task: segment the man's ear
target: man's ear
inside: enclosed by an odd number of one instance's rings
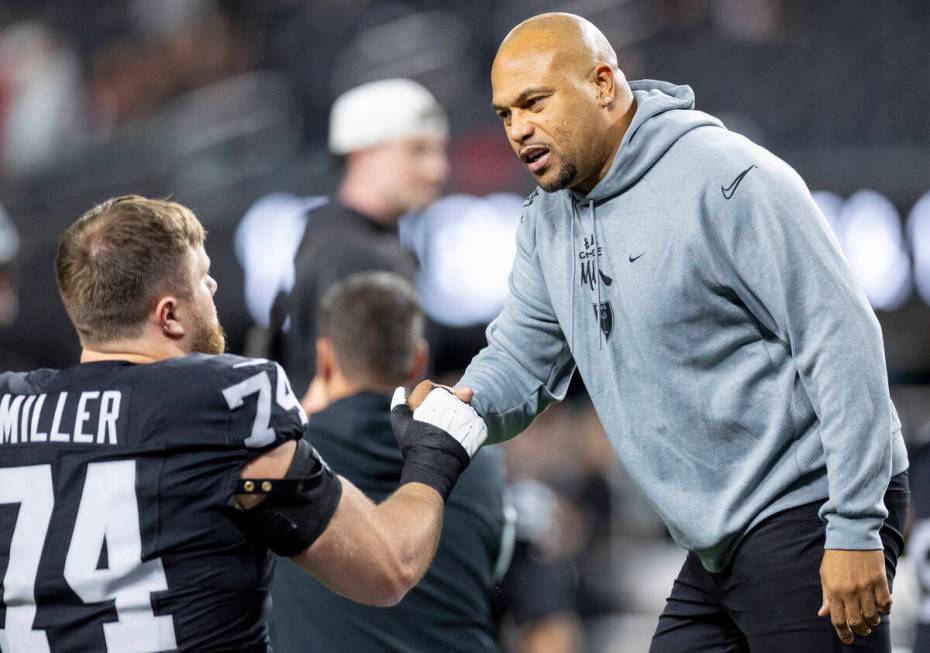
[[[414,381],[423,377],[426,371],[429,358],[429,347],[427,341],[422,338],[418,340],[415,348],[413,364],[411,368],[411,372],[408,381]]]
[[[320,337],[316,339],[316,377],[328,382],[332,377],[335,371],[337,364],[332,343],[328,338]]]
[[[598,102],[602,107],[608,108],[617,97],[616,88],[616,82],[613,69],[607,63],[599,63],[594,67],[593,74],[593,82],[597,86]]]
[[[179,302],[176,297],[169,295],[161,298],[156,305],[152,317],[158,328],[165,336],[173,340],[181,340],[185,335],[185,329],[179,320],[178,309],[179,311]]]

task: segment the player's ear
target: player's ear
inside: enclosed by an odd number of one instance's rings
[[[179,303],[176,297],[170,295],[160,298],[154,310],[154,319],[160,331],[167,337],[174,340],[178,340],[184,337],[185,330],[179,319],[178,311],[179,309]]]
[[[316,341],[316,374],[321,380],[328,381],[332,378],[337,364],[332,343],[328,338],[320,337]]]
[[[429,347],[427,341],[421,337],[417,343],[414,352],[410,375],[407,381],[415,381],[421,379],[424,375],[426,371],[429,357]]]

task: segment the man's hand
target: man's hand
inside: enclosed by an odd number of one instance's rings
[[[404,460],[404,467],[400,475],[400,484],[417,482],[429,486],[438,492],[445,502],[456,481],[471,460],[474,450],[469,448],[469,444],[475,437],[473,428],[463,410],[456,410],[459,405],[475,413],[474,409],[458,400],[445,390],[435,389],[425,398],[416,411],[412,411],[406,400],[408,395],[403,388],[397,388],[391,401],[391,427]],[[442,406],[451,402],[457,405],[450,410],[440,411],[439,419],[429,419],[431,407]],[[433,395],[436,391],[445,396],[445,401],[438,401]],[[420,413],[428,411],[427,419],[420,419]]]
[[[852,644],[855,635],[866,636],[871,633],[871,628],[878,625],[881,620],[879,615],[890,613],[892,600],[888,586],[882,550],[859,551],[826,549],[824,554],[820,570],[823,593],[823,603],[818,613],[821,618],[829,615],[840,640],[847,644]]]
[[[412,419],[435,426],[449,434],[463,446],[471,458],[487,438],[487,428],[483,419],[463,398],[471,399],[471,390],[467,388],[455,389],[435,384],[430,381],[423,381],[414,389],[406,406],[413,410]],[[404,400],[401,395],[402,388],[398,388],[391,410]]]
[[[431,391],[436,388],[442,388],[454,394],[458,399],[467,404],[470,403],[473,397],[473,390],[468,387],[459,387],[455,388],[434,383],[428,380],[424,380],[417,385],[407,402],[411,409],[415,411],[426,398]]]

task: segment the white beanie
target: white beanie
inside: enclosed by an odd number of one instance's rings
[[[360,85],[342,94],[333,104],[330,117],[329,150],[333,155],[341,155],[402,138],[436,134],[444,136],[448,134],[448,124],[445,110],[428,90],[417,82],[407,79],[398,78],[376,81]]]

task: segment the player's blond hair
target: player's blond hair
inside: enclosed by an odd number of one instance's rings
[[[129,195],[107,200],[86,212],[67,229],[60,239],[56,259],[56,272],[58,287],[67,312],[83,343],[100,343],[139,336],[146,316],[160,297],[168,293],[189,299],[193,289],[188,262],[190,250],[203,244],[206,232],[191,210],[175,202]]]

